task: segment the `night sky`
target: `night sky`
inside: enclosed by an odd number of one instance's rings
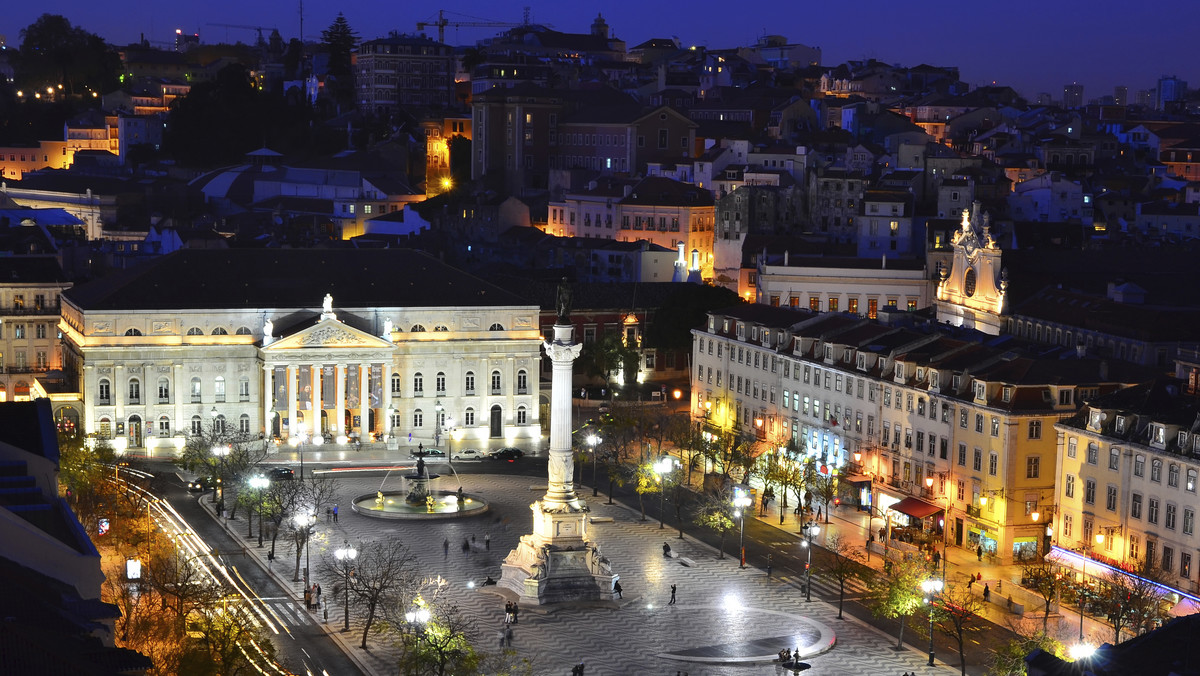
[[[554,2],[531,5],[533,21],[548,24],[563,32],[586,32],[598,12],[603,14],[613,32],[631,47],[651,37],[678,37],[683,44],[723,48],[750,44],[763,34],[782,34],[791,41],[821,47],[826,66],[852,59],[872,58],[904,65],[958,65],[964,81],[975,85],[995,82],[1010,85],[1028,97],[1045,91],[1060,99],[1065,82],[1083,83],[1085,100],[1112,93],[1114,85],[1128,85],[1131,97],[1139,89],[1151,89],[1161,75],[1175,75],[1200,88],[1200,44],[1194,34],[1200,26],[1200,2],[1130,4],[1113,0],[1020,0],[1004,3],[985,3],[978,0],[890,0],[758,2],[735,3],[700,0],[691,4],[663,1],[611,0],[603,3]],[[128,44],[144,33],[149,40],[173,41],[175,28],[200,33],[203,42],[254,41],[254,31],[208,26],[221,23],[278,27],[285,38],[295,37],[299,29],[299,2],[278,0],[207,0],[203,2],[135,0],[51,0],[44,2],[8,2],[0,20],[0,31],[11,46],[19,45],[19,32],[44,12],[61,13],[72,22],[117,44]],[[307,0],[304,4],[304,33],[315,40],[340,10],[364,40],[382,36],[389,30],[414,33],[416,21],[435,18],[438,6],[406,2]],[[463,0],[443,4],[452,20],[521,21],[523,4]],[[503,29],[447,27],[447,43],[470,44]],[[744,7],[745,11],[729,12],[729,7]]]

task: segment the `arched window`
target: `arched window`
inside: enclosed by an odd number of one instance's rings
[[[140,380],[137,378],[131,378],[128,382],[128,404],[140,404]]]
[[[190,420],[190,427],[189,431],[192,436],[200,436],[202,433],[202,420],[200,415],[193,415]]]
[[[211,335],[229,335],[225,328],[217,327],[212,330]]]
[[[437,332],[447,332],[450,330],[444,325],[436,325],[434,331]]]
[[[410,332],[425,332],[426,330],[423,325],[418,324],[411,327]]]
[[[169,417],[164,415],[159,417],[158,422],[158,435],[161,437],[168,437],[171,433],[171,422]]]
[[[436,394],[443,397],[446,393],[446,378],[444,372],[438,372],[435,378]]]
[[[101,378],[97,384],[97,397],[99,405],[111,405],[111,386],[110,381],[106,378]]]
[[[252,333],[250,328],[243,326],[236,329],[236,335],[251,335]]]
[[[396,373],[392,373],[390,381],[390,390],[393,395],[400,395],[402,392],[402,380],[400,374]]]
[[[198,327],[192,327],[187,330],[187,336],[193,336],[204,335],[203,330]]]
[[[423,375],[419,372],[414,374],[413,379],[413,388],[414,392],[413,396],[423,396]]]
[[[241,414],[239,418],[239,433],[244,434],[250,434],[250,418],[248,414]]]
[[[475,376],[472,370],[465,373],[464,382],[465,395],[475,395]]]
[[[471,426],[475,425],[475,412],[473,408],[467,407],[464,412],[464,426]]]
[[[528,394],[528,378],[527,373],[523,368],[517,372],[517,394]]]
[[[125,336],[141,336],[143,335],[141,331],[135,328],[130,328],[125,332]]]
[[[214,380],[214,393],[216,402],[224,402],[226,393],[225,380],[223,376],[217,376]]]
[[[527,410],[525,406],[522,405],[517,408],[517,425],[523,425],[527,424]]]
[[[99,421],[98,430],[99,436],[104,439],[111,439],[111,434],[112,430],[110,417],[102,417]]]
[[[416,409],[413,413],[413,428],[421,428],[423,425],[423,413],[421,409]]]
[[[393,412],[390,416],[390,427],[393,431],[393,434],[396,434],[395,430],[399,430],[402,424],[401,413],[395,411],[395,409],[392,409]]]
[[[227,433],[226,420],[224,415],[219,415],[214,419],[213,426],[213,430],[214,434],[221,435]]]
[[[501,374],[499,370],[494,370],[491,374],[491,395],[497,395],[501,394]]]
[[[489,327],[489,331],[505,331],[504,327],[499,323],[494,323]]]
[[[248,401],[250,397],[250,379],[246,376],[239,377],[239,397],[240,401]]]
[[[170,382],[168,378],[164,377],[159,377],[157,386],[158,398],[158,403],[162,404],[166,404],[170,403]]]
[[[199,377],[192,377],[190,384],[190,397],[192,402],[200,402],[202,393],[201,380]]]

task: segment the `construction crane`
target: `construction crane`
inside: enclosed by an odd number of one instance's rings
[[[530,6],[524,7],[523,21],[519,23],[482,20],[450,20],[445,17],[445,10],[438,10],[437,21],[423,21],[416,24],[418,30],[423,30],[428,26],[436,26],[438,30],[438,41],[444,44],[445,40],[444,34],[446,26],[458,27],[490,27],[511,28],[530,25]]]
[[[257,44],[264,44],[263,31],[273,31],[278,29],[268,27],[220,23],[210,23],[206,25],[220,27],[228,29],[233,28],[251,30],[257,31]]]

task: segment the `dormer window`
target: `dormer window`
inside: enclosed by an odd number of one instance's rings
[[[895,377],[898,379],[904,379],[904,367],[903,363],[897,363],[895,366]]]
[[[1182,430],[1178,434],[1178,444],[1181,449],[1186,446],[1187,436],[1188,436],[1186,431]]]
[[[1099,410],[1092,410],[1089,419],[1089,428],[1093,430],[1099,430],[1104,419],[1103,413]]]
[[[722,331],[725,333],[728,333],[730,329],[729,328],[729,319],[725,318],[723,321]]]
[[[738,340],[745,340],[745,325],[739,321],[736,328],[736,336]]]
[[[751,340],[757,341],[759,338],[759,327],[753,326],[751,329]]]
[[[980,381],[976,381],[973,383],[974,397],[977,400],[986,400],[986,384]]]
[[[1002,401],[1006,403],[1011,402],[1015,388],[1009,386],[1005,386],[1002,391]]]
[[[715,317],[710,315],[708,319],[708,328],[709,332],[715,332]]]
[[[852,360],[852,350],[848,348],[844,350],[844,361],[848,363]]]
[[[866,364],[866,356],[863,354],[859,354],[857,357],[857,369],[865,371],[867,367]]]
[[[929,378],[930,386],[936,388],[940,387],[940,375],[938,371],[931,369]]]
[[[924,381],[925,376],[925,369],[922,367],[918,367],[916,370],[916,378],[918,382]]]
[[[831,344],[824,344],[824,356],[826,360],[832,360],[832,349],[833,349]]]
[[[1160,445],[1165,445],[1165,435],[1166,431],[1164,426],[1159,424],[1152,424],[1151,427],[1152,443]]]
[[[1125,416],[1117,416],[1115,422],[1115,429],[1116,433],[1124,433],[1125,431],[1126,420]]]
[[[957,391],[961,386],[961,375],[953,375],[952,378],[952,388]]]
[[[1059,397],[1059,405],[1069,406],[1073,404],[1073,390],[1069,389],[1060,389],[1058,393]]]

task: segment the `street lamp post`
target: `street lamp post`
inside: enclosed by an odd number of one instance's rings
[[[811,602],[811,576],[812,572],[811,567],[812,549],[813,547],[812,542],[819,532],[819,525],[812,521],[810,521],[803,526],[801,532],[804,538],[801,544],[807,551],[807,557],[805,569],[805,586],[806,602]]]
[[[594,434],[589,434],[586,440],[591,449],[593,460],[593,497],[598,496],[597,471],[597,446],[601,443],[602,439],[598,436]]]
[[[306,513],[294,515],[293,520],[297,528],[303,528],[305,531],[305,563],[303,579],[306,589],[309,583],[309,575],[310,571],[309,566],[310,562],[309,555],[309,542],[311,538],[313,524],[315,523],[316,519],[315,515]]]
[[[335,556],[342,566],[344,578],[343,592],[344,604],[344,621],[343,632],[349,631],[348,601],[349,591],[350,568],[358,553],[356,549],[349,544],[347,539],[343,546],[335,550]]]
[[[223,479],[224,465],[224,460],[231,450],[229,446],[225,445],[214,445],[211,449],[212,454],[218,458],[219,464],[217,488],[213,490],[219,490],[219,498],[217,504],[218,513],[223,517],[224,513],[224,483]]]
[[[435,417],[434,440],[434,447],[440,445],[440,439],[442,432],[442,427],[443,407],[439,399],[435,403]]]
[[[262,475],[258,475],[249,479],[250,486],[258,491],[259,501],[259,524],[258,547],[263,547],[263,515],[265,500],[264,491],[270,483],[268,479]]]
[[[929,633],[928,666],[934,666],[935,657],[933,623],[935,597],[943,590],[943,581],[936,578],[927,578],[921,582],[921,588],[925,594],[925,601],[929,606]]]
[[[739,540],[740,568],[745,568],[744,528],[745,514],[745,510],[751,505],[752,500],[746,492],[740,488],[735,488],[735,493],[732,503],[735,508],[734,516],[739,518]]]
[[[654,466],[654,470],[660,481],[660,529],[664,529],[665,507],[665,494],[667,479],[667,474],[673,470],[676,463],[675,459],[668,455],[664,455]]]

